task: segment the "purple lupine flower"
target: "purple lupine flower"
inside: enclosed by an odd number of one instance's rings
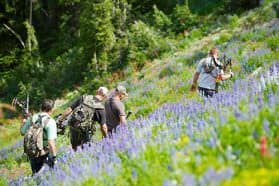
[[[270,130],[269,124],[270,125],[268,120],[264,119],[263,124],[263,128],[266,134],[268,134]]]
[[[182,185],[187,186],[195,186],[197,184],[196,180],[194,176],[190,174],[184,173],[183,176],[182,181]]]

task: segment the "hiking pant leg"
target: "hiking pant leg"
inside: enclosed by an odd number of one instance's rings
[[[70,128],[70,141],[73,149],[76,150],[77,150],[77,147],[82,144],[79,134],[79,132],[74,129]]]
[[[89,133],[78,131],[77,130],[73,128],[74,129],[70,129],[70,136],[72,148],[76,151],[78,146],[81,146],[81,149],[84,143],[90,142],[91,138],[90,140],[90,135],[87,134]]]
[[[47,157],[47,155],[43,155],[45,156],[41,156],[36,158],[30,158],[30,161],[32,172],[33,175],[39,171],[42,167]]]

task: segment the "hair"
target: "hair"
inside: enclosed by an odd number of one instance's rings
[[[209,54],[209,55],[214,56],[212,55],[218,52],[218,49],[215,47],[214,47],[210,49]]]
[[[54,101],[49,99],[45,99],[42,103],[41,108],[42,111],[47,112],[51,111],[53,109],[54,105]]]
[[[108,89],[105,87],[99,87],[98,91],[97,89],[97,94],[103,96],[107,96],[108,94]]]

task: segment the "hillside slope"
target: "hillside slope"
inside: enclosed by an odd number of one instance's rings
[[[224,184],[237,185],[245,178],[255,174],[260,176],[254,183],[259,185],[264,177],[264,183],[278,184],[276,164],[278,164],[278,132],[277,128],[279,119],[275,114],[278,110],[278,62],[269,71],[269,67],[279,59],[278,46],[278,38],[279,20],[272,17],[255,20],[259,13],[271,11],[269,6],[250,12],[234,22],[219,28],[206,37],[190,41],[186,39],[180,41],[184,46],[183,50],[175,52],[164,58],[153,61],[140,72],[134,73],[122,83],[129,88],[129,98],[125,103],[128,109],[134,111],[134,121],[129,122],[129,126],[113,139],[107,139],[100,141],[80,152],[74,154],[67,146],[61,147],[58,166],[54,171],[46,174],[54,179],[46,179],[42,177],[27,178],[21,177],[11,182],[11,184],[34,184],[39,181],[46,185],[59,184],[110,185],[114,183],[121,185],[170,185],[219,184],[226,180]],[[206,55],[209,48],[215,44],[227,55],[235,59],[233,69],[236,73],[235,79],[223,85],[223,91],[213,99],[207,100],[201,99],[196,95],[188,92],[195,66],[198,59]],[[18,167],[28,170],[27,165],[21,155],[21,144],[1,150],[1,173],[12,177],[8,167],[15,171]],[[261,136],[266,136],[269,143],[268,147],[270,155],[262,157],[259,150]],[[260,75],[247,76],[261,67]],[[127,69],[127,74],[132,69]]]

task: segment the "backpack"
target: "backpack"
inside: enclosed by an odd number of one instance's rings
[[[44,148],[43,143],[43,134],[45,125],[49,120],[50,119],[48,116],[44,115],[39,115],[37,120],[35,121],[31,120],[32,124],[31,125],[24,136],[24,153],[25,153],[29,156],[27,157],[35,158],[47,154],[47,150]],[[41,122],[44,117],[48,117],[45,122]]]
[[[90,132],[95,132],[96,129],[95,128],[93,125],[92,119],[94,115],[95,111],[95,109],[99,108],[102,109],[104,108],[103,104],[101,102],[97,102],[92,95],[83,95],[81,99],[82,99],[81,104],[74,109],[72,113],[71,117],[69,121],[69,125],[73,128],[85,132],[83,131],[94,130]]]
[[[205,74],[206,73],[210,73],[216,68],[222,69],[220,68],[222,68],[222,64],[218,64],[214,59],[215,58],[211,58],[209,63],[207,60],[207,59],[203,61],[203,66]]]

